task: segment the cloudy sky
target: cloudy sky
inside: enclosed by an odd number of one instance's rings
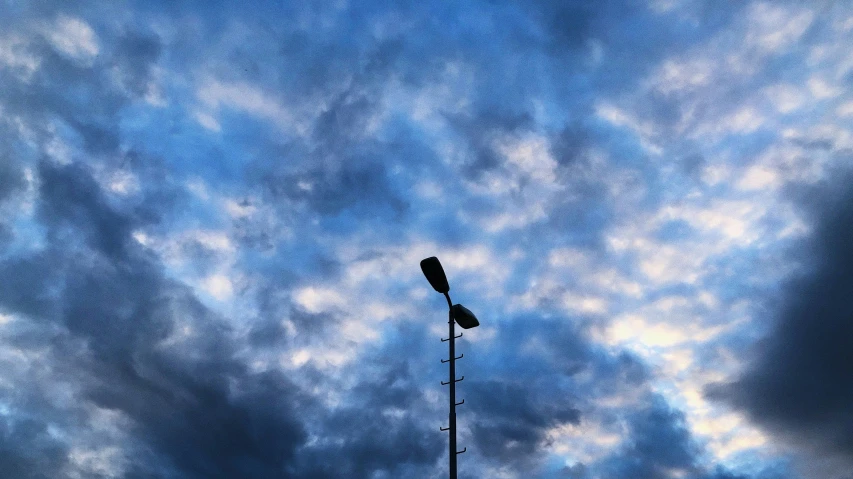
[[[714,0],[257,2],[69,2],[0,0],[0,472],[10,478],[446,478],[446,367],[444,299],[430,288],[417,265],[423,257],[438,255],[450,279],[452,297],[476,313],[483,324],[460,339],[459,432],[461,478],[851,479],[853,452],[853,7],[849,2],[723,2]]]

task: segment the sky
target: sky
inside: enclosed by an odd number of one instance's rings
[[[853,4],[844,1],[554,0],[220,2],[0,0],[0,472],[13,478],[447,478],[447,413],[445,302],[420,273],[419,260],[437,255],[448,274],[452,298],[475,312],[481,324],[457,341],[459,385],[460,478],[691,479],[850,479],[853,468],[853,80]]]

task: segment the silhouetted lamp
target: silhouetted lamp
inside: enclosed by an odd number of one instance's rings
[[[460,304],[456,304],[451,307],[452,314],[457,324],[459,324],[462,328],[467,329],[479,326],[479,322],[472,312]]]
[[[449,343],[449,359],[441,359],[441,363],[449,363],[449,380],[441,385],[450,385],[449,397],[450,403],[449,424],[448,428],[439,428],[443,431],[449,431],[449,470],[451,479],[457,479],[457,455],[465,452],[467,448],[460,451],[456,451],[456,406],[463,404],[464,400],[458,403],[456,401],[456,391],[455,384],[463,380],[464,376],[456,380],[455,367],[455,361],[464,355],[455,356],[455,339],[462,336],[462,332],[455,336],[454,325],[459,324],[462,328],[467,329],[479,326],[479,322],[472,312],[460,304],[453,304],[449,295],[449,285],[445,273],[439,260],[435,257],[429,257],[420,262],[421,269],[431,285],[435,290],[445,296],[449,310],[448,327],[449,337],[441,341]]]
[[[429,257],[420,262],[421,269],[431,285],[437,292],[444,294],[449,293],[449,285],[443,268],[437,257]]]

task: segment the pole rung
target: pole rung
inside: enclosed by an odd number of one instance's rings
[[[454,383],[458,382],[462,382],[460,381],[464,380],[464,376],[460,377],[460,378],[453,381]],[[442,385],[446,385],[450,384],[450,381],[444,382],[446,381],[442,381],[441,384]]]
[[[445,428],[446,427],[440,427],[440,431],[449,431],[450,428],[449,427]]]
[[[456,360],[460,359],[464,357],[464,353],[459,356],[452,359]],[[441,363],[445,363],[450,362],[450,359],[444,360],[446,359],[442,359],[441,362]]]
[[[457,456],[459,454],[465,453],[467,451],[467,447],[465,447],[462,451],[458,451],[456,452]]]
[[[461,402],[457,403],[455,403],[456,406],[464,404],[465,400],[463,399]]]
[[[450,338],[441,338],[441,342],[445,342],[450,340]],[[454,336],[454,338],[459,338],[463,336],[463,334],[461,333],[458,335]]]

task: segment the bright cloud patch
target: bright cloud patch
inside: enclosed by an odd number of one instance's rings
[[[56,23],[49,28],[47,34],[50,41],[60,52],[76,60],[84,61],[88,61],[98,54],[100,50],[96,33],[87,23],[77,18],[63,16],[57,19]]]

